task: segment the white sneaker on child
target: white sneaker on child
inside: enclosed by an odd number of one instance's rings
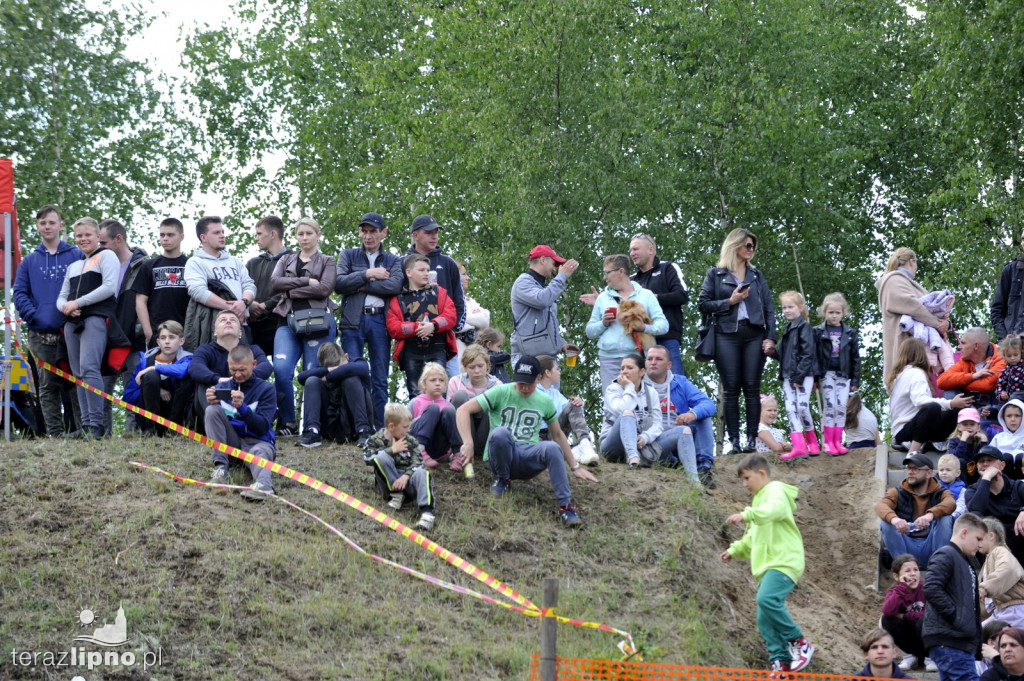
[[[933,660],[929,657],[924,657],[925,672],[938,672],[939,670],[937,666]]]
[[[900,669],[906,671],[912,670],[917,666],[918,662],[918,658],[913,655],[906,655],[902,660],[899,665]]]

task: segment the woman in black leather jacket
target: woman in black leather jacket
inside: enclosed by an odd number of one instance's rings
[[[766,356],[773,353],[777,336],[772,294],[762,273],[750,264],[757,248],[757,236],[745,229],[737,228],[729,233],[722,245],[718,264],[708,270],[699,295],[699,309],[705,317],[712,316],[716,326],[715,363],[723,393],[727,434],[734,452],[754,452],[760,413],[760,385]],[[739,428],[739,393],[742,388],[744,396],[747,430],[747,441],[741,447]]]

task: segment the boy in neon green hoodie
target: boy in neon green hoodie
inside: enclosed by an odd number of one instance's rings
[[[773,672],[801,671],[810,663],[814,650],[788,612],[785,601],[804,571],[805,561],[801,535],[795,523],[793,516],[798,489],[791,485],[771,480],[769,463],[761,454],[751,454],[741,461],[736,472],[752,496],[752,503],[741,512],[727,517],[726,522],[734,526],[747,525],[742,538],[732,544],[719,557],[726,564],[734,558],[750,558],[753,576],[759,581],[757,596],[757,620],[759,631],[767,646]]]

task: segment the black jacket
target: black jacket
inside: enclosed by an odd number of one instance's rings
[[[682,280],[680,270],[675,263],[668,261],[661,261],[655,257],[651,268],[645,272],[637,271],[630,278],[653,293],[654,293],[669,323],[669,329],[666,333],[655,337],[658,342],[666,339],[677,341],[681,340],[683,316],[681,307],[689,302],[689,292]]]
[[[404,275],[401,258],[388,252],[381,247],[374,266],[387,269],[390,277],[383,280],[367,279],[365,273],[369,268],[369,259],[363,246],[340,251],[336,263],[337,274],[334,288],[335,292],[342,295],[341,312],[338,327],[342,329],[358,329],[362,319],[366,294],[376,295],[384,300],[384,315],[390,299],[402,290]]]
[[[280,321],[280,317],[272,313],[282,299],[284,294],[275,292],[272,287],[271,278],[278,262],[283,256],[295,253],[292,249],[285,248],[275,255],[271,255],[267,250],[252,258],[246,263],[246,267],[257,288],[254,301],[265,304],[267,309],[265,314],[258,318],[249,317],[249,326],[277,326]]]
[[[980,681],[1020,681],[1024,680],[1024,676],[1017,676],[1010,673],[1005,667],[1001,661],[1000,657],[996,656],[992,661],[992,666],[981,675]]]
[[[802,383],[806,377],[810,376],[814,377],[818,376],[817,351],[814,334],[808,322],[801,316],[788,325],[776,347],[773,355],[780,363],[780,375],[783,382]]]
[[[736,333],[738,328],[738,305],[730,305],[729,298],[737,287],[728,269],[713,267],[708,270],[699,294],[699,308],[702,316],[715,315],[718,328],[720,333]],[[762,273],[756,268],[748,266],[744,283],[751,283],[750,292],[745,302],[750,325],[765,328],[766,339],[777,340],[777,335],[772,294]]]
[[[135,302],[137,293],[133,290],[134,281],[148,257],[146,250],[136,246],[130,249],[132,253],[127,270],[121,282],[121,286],[117,296],[116,305],[116,318],[122,330],[129,340],[133,351],[144,351],[146,347],[146,341],[141,326],[137,318]]]
[[[998,340],[1001,340],[1011,333],[1018,334],[1024,332],[1024,278],[1024,254],[1004,267],[990,305],[990,318]]]
[[[927,605],[922,622],[922,639],[927,649],[940,645],[950,647],[975,655],[980,652],[981,638],[981,622],[978,595],[978,566],[972,557],[965,556],[955,544],[950,543],[936,550],[929,559],[924,589]]]
[[[980,479],[965,490],[965,501],[967,511],[983,517],[995,517],[1005,524],[1013,524],[1020,512],[1024,510],[1024,481],[1010,479],[1003,472],[1003,490],[997,495],[992,495],[991,490],[991,481]]]
[[[842,332],[839,350],[839,368],[837,372],[839,376],[850,379],[850,384],[860,386],[860,365],[858,331],[840,322]],[[828,370],[832,353],[832,341],[826,324],[823,323],[813,328],[817,344],[817,358],[819,377],[824,375]]]

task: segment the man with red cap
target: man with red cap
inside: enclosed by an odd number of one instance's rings
[[[577,270],[579,265],[575,259],[563,259],[548,245],[538,245],[529,252],[529,269],[515,280],[511,289],[511,303],[513,318],[513,331],[511,337],[512,363],[514,367],[519,356],[557,355],[568,350],[579,352],[579,347],[569,343],[561,336],[557,312],[557,299],[565,289],[568,278]]]

